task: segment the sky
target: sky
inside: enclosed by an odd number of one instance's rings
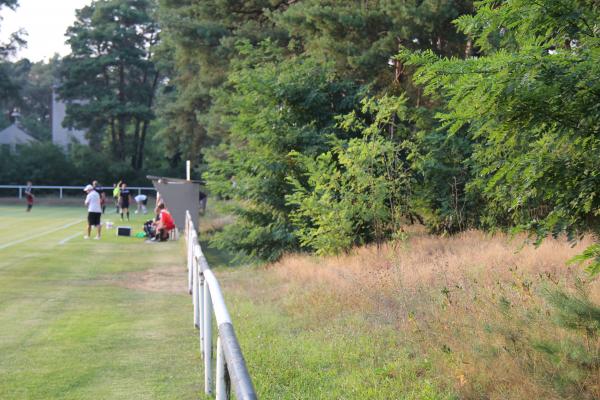
[[[0,42],[4,42],[10,34],[22,28],[28,32],[26,39],[28,43],[26,48],[21,49],[17,54],[15,59],[28,58],[32,61],[46,60],[58,53],[63,56],[71,52],[69,47],[64,43],[66,39],[64,35],[67,29],[75,20],[75,10],[90,4],[92,0],[19,0],[19,7],[14,11],[4,7],[0,11],[0,15],[3,19],[0,23]]]

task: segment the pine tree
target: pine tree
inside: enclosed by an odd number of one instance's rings
[[[153,18],[154,6],[153,0],[98,0],[78,11],[76,23],[68,29],[67,34],[72,53],[64,59],[61,73],[62,79],[59,91],[62,99],[75,101],[68,109],[66,123],[89,131],[92,144],[97,146],[105,142],[110,143],[112,154],[118,160],[130,160],[132,167],[139,169],[143,166],[145,144],[150,123],[155,116],[152,109],[155,93],[161,76],[152,59],[153,46],[158,43],[159,27]]]

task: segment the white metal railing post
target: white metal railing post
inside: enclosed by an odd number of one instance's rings
[[[188,236],[188,245],[187,249],[188,257],[188,266],[189,264],[188,273],[188,291],[191,295],[192,294],[193,276],[193,267],[194,257],[193,246],[192,233],[190,228]]]
[[[63,190],[62,186],[59,190],[59,198],[62,199],[63,197]]]
[[[203,360],[204,358],[204,333],[205,329],[204,324],[204,298],[205,282],[204,277],[201,272],[199,275],[199,291],[198,295],[199,309],[199,340],[200,350]]]
[[[205,284],[204,287],[204,338],[204,345],[205,389],[205,394],[212,394],[212,309],[210,289],[209,285]]]
[[[225,359],[225,355],[223,350],[221,340],[219,336],[217,339],[216,362],[216,400],[227,400],[229,397],[229,392],[227,382],[227,368]]]
[[[19,187],[19,199],[22,199],[22,187]]]
[[[193,296],[192,294],[193,299],[194,319],[194,326],[198,329],[200,326],[200,320],[199,303],[198,298],[199,300],[199,276],[197,272],[198,270],[198,263],[195,257],[192,258],[193,282]]]

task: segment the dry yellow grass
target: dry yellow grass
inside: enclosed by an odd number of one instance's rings
[[[548,239],[541,246],[523,245],[524,238],[513,238],[500,234],[493,236],[477,231],[471,231],[443,239],[418,232],[405,242],[360,248],[349,254],[337,257],[321,258],[304,255],[289,255],[277,263],[266,267],[261,278],[269,280],[268,301],[278,300],[283,303],[286,310],[299,318],[316,321],[351,314],[362,315],[370,329],[376,329],[383,324],[394,326],[403,345],[433,359],[441,373],[460,394],[461,398],[512,399],[600,399],[600,377],[598,368],[576,368],[568,355],[570,349],[584,348],[591,352],[600,349],[598,338],[585,338],[583,334],[559,327],[553,320],[555,310],[548,304],[545,294],[556,289],[574,291],[577,283],[586,290],[593,301],[600,303],[600,284],[598,280],[589,280],[579,267],[566,267],[566,261],[583,250],[589,242],[589,238],[573,247],[564,240]],[[561,350],[551,356],[537,349],[548,343],[555,344]]]

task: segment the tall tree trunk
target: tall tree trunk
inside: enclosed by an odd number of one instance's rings
[[[143,162],[144,152],[145,142],[149,121],[145,120],[142,125],[141,136],[139,143],[139,145],[137,157],[137,162],[136,169],[139,170],[143,167]]]
[[[136,169],[138,164],[138,149],[140,138],[140,128],[141,122],[139,118],[136,118],[134,133],[133,140],[133,153],[131,163],[132,168]]]
[[[142,121],[138,118],[136,118],[136,122],[134,134],[133,146],[132,167],[137,170],[141,168],[142,163],[140,159],[140,151],[139,149],[140,145],[143,147],[140,143],[140,125]],[[140,86],[145,87],[147,83],[148,77],[148,72],[149,62],[144,69],[143,77]],[[144,131],[146,128],[146,120],[144,120]],[[149,57],[152,55],[149,51]],[[152,100],[149,100],[150,105]],[[153,95],[151,93],[151,98]]]
[[[119,117],[118,132],[118,144],[119,142],[118,151],[118,159],[121,161],[125,160],[125,148],[126,126],[126,118],[124,115],[120,115]]]
[[[126,117],[122,108],[119,117],[119,125],[118,134],[119,144],[118,157],[121,161],[125,159],[125,148],[126,126]],[[120,106],[123,108],[125,107],[125,74],[123,61],[121,61],[119,65],[119,92],[118,94]]]
[[[145,143],[149,121],[144,119],[143,123],[136,156],[137,160],[137,164],[136,169],[139,170],[143,167],[144,151]],[[155,95],[156,87],[157,87],[160,75],[158,71],[156,71],[153,79],[150,98],[149,99],[148,107],[152,108],[153,104],[153,100]]]
[[[468,38],[465,49],[465,58],[469,58],[472,57],[473,53],[473,43],[471,38]]]
[[[109,119],[110,130],[111,140],[112,156],[118,156],[119,150],[118,142],[116,134],[115,120],[114,116],[110,116]],[[110,80],[106,65],[103,68],[103,74],[105,82],[106,88],[110,88]],[[103,51],[100,47],[99,52]]]
[[[110,127],[111,139],[111,143],[113,154],[113,156],[117,154],[118,150],[118,145],[117,141],[115,125],[115,121],[114,117],[110,117]]]

